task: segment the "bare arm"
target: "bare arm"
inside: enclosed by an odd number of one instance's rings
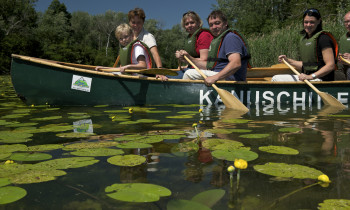
[[[285,60],[299,71],[303,70],[302,69],[303,64],[302,61],[297,61],[286,57],[286,55],[281,55],[278,57],[278,61],[281,63],[283,63],[283,61],[281,60],[285,59]]]
[[[223,69],[217,74],[206,78],[205,81],[206,85],[210,86],[215,83],[219,80],[222,80],[229,76],[233,74],[241,68],[241,55],[238,53],[233,53],[228,56],[228,58],[229,62],[224,69]]]
[[[332,48],[326,48],[322,50],[322,54],[325,65],[316,72],[315,73],[316,77],[319,78],[324,76],[328,74],[335,69],[335,59],[334,57]],[[306,75],[309,76],[305,79],[313,79],[311,75]]]
[[[150,50],[152,54],[152,55],[157,67],[160,68],[162,68],[162,64],[159,53],[158,52],[157,46],[155,46],[150,49]]]

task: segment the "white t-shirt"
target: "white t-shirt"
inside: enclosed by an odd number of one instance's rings
[[[143,28],[137,38],[139,40],[146,44],[148,47],[150,49],[155,46],[157,46],[156,41],[154,36]]]
[[[145,49],[140,43],[137,42],[133,45],[134,49],[132,55],[132,64],[138,64],[137,58],[140,56],[144,56],[146,61],[147,68],[149,68],[149,56],[146,50]]]

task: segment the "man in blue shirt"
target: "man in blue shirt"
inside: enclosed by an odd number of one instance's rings
[[[229,30],[227,19],[223,13],[219,10],[212,11],[207,19],[209,26],[211,32],[215,38],[212,41],[210,46],[208,60],[206,61],[200,60],[192,57],[184,50],[180,52],[181,55],[186,56],[200,69],[207,69],[201,71],[208,77],[204,80],[206,85],[210,86],[220,80],[246,81],[246,77],[249,54],[246,46],[242,38],[231,30]],[[183,79],[188,79],[195,80],[204,78],[194,69],[189,69],[184,75]]]

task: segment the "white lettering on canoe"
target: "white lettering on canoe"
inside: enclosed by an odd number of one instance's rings
[[[341,103],[345,104],[343,103],[347,104],[348,102],[348,92],[340,92],[337,94],[337,98]],[[343,98],[343,96],[346,96],[346,98]]]
[[[317,94],[315,96],[313,92],[293,92],[283,91],[275,93],[272,91],[256,91],[252,92],[250,91],[244,92],[246,91],[241,90],[238,97],[237,93],[232,89],[231,94],[238,98],[240,101],[247,105],[252,104],[257,104],[268,105],[278,103],[287,104],[292,103],[294,108],[301,107],[304,111],[306,106],[311,107],[314,103],[317,107],[319,110],[323,105],[322,98]],[[204,92],[204,90],[200,90],[200,104],[205,104],[209,105],[216,104],[221,104],[222,102],[220,97],[215,91],[211,90]],[[337,98],[341,103],[345,104],[349,103],[349,92],[337,92]],[[278,108],[282,111],[288,111],[289,109],[282,110],[281,105],[278,105]],[[255,100],[251,101],[253,97],[255,96]],[[215,102],[213,96],[216,96]]]
[[[199,100],[200,104],[204,104],[204,101],[205,99],[208,105],[212,105],[212,103],[209,97],[208,98],[209,94],[214,90],[210,90],[208,91],[204,94],[203,95],[203,90],[200,90],[200,98]]]

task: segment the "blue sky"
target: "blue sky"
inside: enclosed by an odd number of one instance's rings
[[[155,19],[161,22],[163,26],[163,29],[170,29],[174,25],[180,23],[183,13],[184,13],[190,10],[197,12],[202,19],[204,24],[204,27],[208,27],[206,20],[208,14],[212,11],[213,7],[212,5],[217,5],[216,0],[60,0],[60,2],[65,4],[69,12],[80,11],[88,12],[90,15],[103,14],[108,10],[112,10],[118,12],[122,12],[126,13],[130,10],[136,7],[143,8],[146,14],[146,19]],[[36,4],[36,10],[43,12],[47,9],[50,4],[52,0],[38,0]]]

